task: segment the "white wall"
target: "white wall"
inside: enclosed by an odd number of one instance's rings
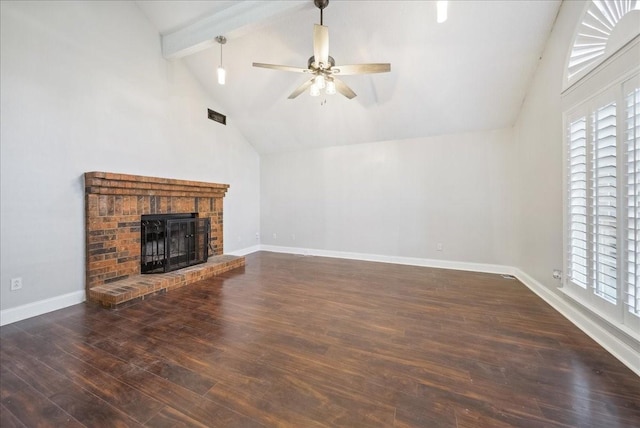
[[[0,164],[1,202],[0,297],[2,310],[84,290],[84,215],[83,172],[96,170],[231,184],[225,200],[225,252],[256,245],[255,235],[259,230],[259,156],[232,125],[226,127],[207,119],[206,108],[220,109],[214,100],[208,98],[180,61],[168,62],[162,58],[159,34],[132,2],[0,2],[1,95]],[[21,291],[9,292],[12,277],[22,277],[24,286]]]
[[[380,255],[506,265],[514,264],[513,194],[512,147],[513,134],[511,130],[492,131],[410,140],[362,144],[262,156],[261,170],[262,243],[268,245]],[[436,251],[437,243],[442,243],[444,251]]]
[[[562,228],[563,198],[563,139],[561,97],[563,79],[567,55],[573,40],[574,31],[584,9],[584,2],[564,2],[549,39],[529,90],[515,129],[516,137],[516,162],[518,166],[518,190],[519,198],[518,225],[520,237],[518,267],[546,286],[554,288],[560,284],[552,278],[552,269],[562,269],[563,257],[563,232]]]

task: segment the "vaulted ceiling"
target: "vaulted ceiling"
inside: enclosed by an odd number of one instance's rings
[[[266,153],[368,142],[406,139],[511,127],[516,120],[560,5],[561,1],[449,1],[449,19],[443,24],[436,24],[436,7],[434,1],[356,1],[332,0],[324,12],[324,25],[329,27],[330,55],[340,64],[391,62],[391,73],[342,77],[358,96],[351,101],[339,95],[311,97],[306,93],[291,101],[287,96],[307,79],[306,75],[252,67],[252,61],[306,67],[308,58],[313,55],[312,25],[319,22],[321,14],[311,1],[271,2],[268,8],[263,1],[144,1],[136,2],[162,36],[164,53],[174,61],[182,61],[216,102],[229,123],[234,123],[259,153]],[[223,46],[223,64],[227,71],[227,82],[223,87],[217,84],[216,70],[220,62],[220,45],[213,41],[216,35],[225,35],[229,41]]]

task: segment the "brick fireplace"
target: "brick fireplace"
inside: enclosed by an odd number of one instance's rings
[[[86,260],[86,278],[87,298],[109,307],[114,307],[127,301],[180,286],[244,265],[244,257],[223,256],[223,199],[230,185],[102,172],[88,172],[84,174],[85,182]],[[198,218],[210,218],[210,262],[167,274],[141,275],[141,215],[187,213],[188,212]]]

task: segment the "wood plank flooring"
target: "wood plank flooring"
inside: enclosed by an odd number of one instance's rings
[[[78,305],[0,328],[0,427],[68,426],[73,427],[274,427],[640,427],[640,378],[518,282],[498,275],[261,252],[246,256],[246,267],[111,312],[91,304]]]

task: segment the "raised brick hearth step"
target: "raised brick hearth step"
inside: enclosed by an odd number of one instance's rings
[[[177,288],[241,267],[245,266],[245,257],[223,255],[209,257],[206,263],[201,264],[163,274],[148,274],[131,276],[125,279],[110,283],[98,285],[89,289],[88,300],[98,303],[107,308],[115,308],[125,303],[142,299],[146,296],[164,292]]]

